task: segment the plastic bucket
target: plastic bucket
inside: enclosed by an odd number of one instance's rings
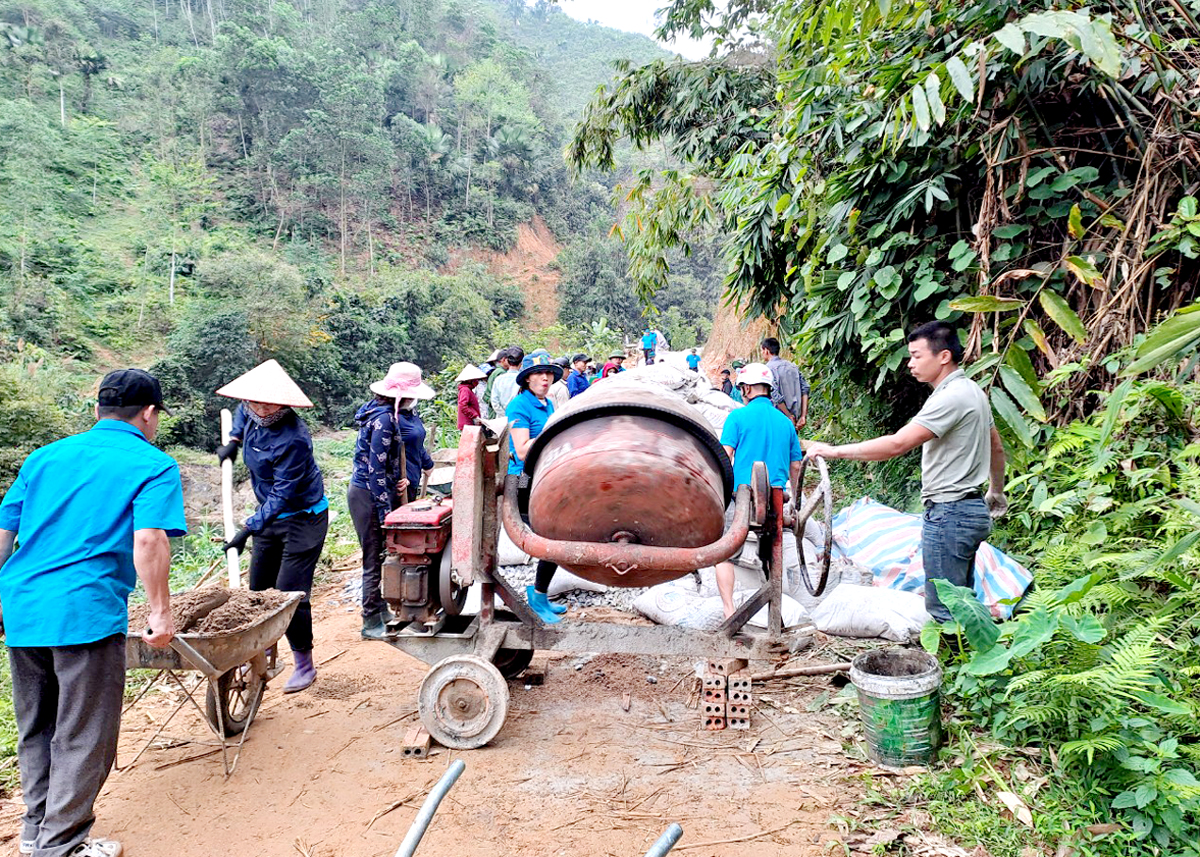
[[[867,740],[869,758],[876,763],[889,766],[928,765],[934,758],[941,741],[940,687],[943,673],[936,659],[922,650],[896,647],[865,652],[853,660],[849,678],[857,689],[861,716]]]

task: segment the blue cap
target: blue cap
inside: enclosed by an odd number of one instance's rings
[[[516,378],[517,386],[525,387],[529,375],[536,371],[543,370],[552,372],[556,381],[561,380],[564,368],[553,363],[548,352],[543,349],[539,349],[525,357]]]

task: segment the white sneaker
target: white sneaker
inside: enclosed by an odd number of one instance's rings
[[[35,841],[29,840],[20,840],[18,849],[20,854],[33,854],[36,847]]]
[[[121,857],[124,848],[118,841],[98,838],[91,838],[77,846],[75,850],[70,853],[69,857]]]

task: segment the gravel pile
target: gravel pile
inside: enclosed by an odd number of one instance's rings
[[[602,593],[577,590],[572,590],[555,599],[572,608],[607,606],[632,612],[632,603],[641,593],[646,592],[645,588],[611,588]],[[353,570],[345,573],[339,596],[334,599],[337,603],[344,604],[347,612],[357,609],[361,602],[361,570]],[[514,590],[523,595],[526,586],[534,584],[536,564],[500,567],[499,572]]]

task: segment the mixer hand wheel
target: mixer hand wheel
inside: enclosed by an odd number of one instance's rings
[[[832,524],[832,494],[826,463],[822,458],[805,456],[801,462],[800,473],[792,492],[797,510],[793,524],[793,531],[796,537],[800,571],[805,587],[812,596],[820,596],[825,590],[828,580],[833,539]],[[824,531],[815,542],[821,551],[814,568],[809,568],[805,555],[803,539],[809,522],[820,507],[822,515],[812,522]],[[818,475],[818,483],[810,493],[804,492],[805,480],[810,462],[814,462]]]

